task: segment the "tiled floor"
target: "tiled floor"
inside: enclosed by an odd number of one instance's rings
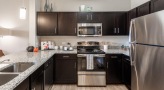
[[[53,85],[52,89],[50,90],[128,90],[125,85],[108,85],[105,87],[77,87],[77,85]]]

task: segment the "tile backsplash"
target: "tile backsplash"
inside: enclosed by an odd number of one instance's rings
[[[38,37],[39,41],[39,43],[42,41],[52,41],[56,44],[54,45],[62,45],[62,43],[69,43],[67,42],[71,43],[72,46],[76,46],[77,44],[77,42],[82,41],[96,41],[107,44],[113,46],[119,46],[124,45],[128,46],[129,45],[128,36],[108,36],[94,37],[84,37],[70,36],[42,36]]]

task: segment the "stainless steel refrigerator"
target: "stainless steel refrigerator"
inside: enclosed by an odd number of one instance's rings
[[[144,16],[134,19],[131,21],[130,32],[129,39],[130,37],[130,44],[131,44],[130,48],[131,63],[132,77],[131,90],[164,90],[164,11],[161,11],[154,13]]]

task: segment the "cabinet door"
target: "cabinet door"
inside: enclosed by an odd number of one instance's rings
[[[30,90],[29,85],[29,78],[26,79],[13,90]]]
[[[102,23],[101,17],[104,17],[104,13],[102,12],[92,12],[94,13],[90,13],[90,21],[94,23]]]
[[[107,83],[110,84],[121,84],[122,82],[122,62],[121,55],[107,55],[107,59],[106,57],[107,61]]]
[[[40,36],[52,36],[57,34],[57,13],[47,12],[41,12],[37,13],[37,35]]]
[[[103,13],[103,15],[101,17],[102,26],[103,36],[109,35],[113,35],[115,33],[114,29],[115,31],[115,15],[114,17],[115,14],[114,13],[107,12]]]
[[[44,65],[45,67],[45,69],[44,74],[45,72],[44,76],[45,74],[44,78],[45,77],[44,81],[45,83],[44,82],[45,87],[44,85],[44,90],[50,90],[53,84],[53,75],[54,77],[53,68],[53,58],[51,58],[51,59],[47,61]]]
[[[123,60],[123,80],[126,86],[130,89],[131,87],[131,67],[129,58],[124,57]]]
[[[164,0],[151,0],[151,11],[152,13],[157,11],[164,10]]]
[[[148,2],[138,7],[137,12],[138,16],[137,14],[138,18],[139,16],[143,16],[149,14],[150,14],[150,2]]]
[[[76,65],[76,61],[78,60],[70,59],[56,59],[55,62],[55,83],[65,84],[69,84],[70,83],[75,84],[77,81],[77,76]]]
[[[44,75],[43,70],[33,81],[32,79],[31,86],[31,90],[44,90],[44,87],[43,89],[44,85],[43,83],[44,79]]]
[[[79,12],[78,15],[78,23],[85,23],[90,22],[90,17],[91,13],[85,12]]]
[[[129,35],[130,25],[131,19],[133,19],[137,17],[137,9],[135,8],[131,10],[127,13],[127,33],[125,34]]]
[[[76,36],[76,32],[78,31],[76,31],[77,27],[76,29],[77,23],[77,13],[75,12],[59,12],[58,15],[58,35],[66,35],[70,36],[68,35],[75,36]]]
[[[100,20],[103,14],[104,13],[98,12],[79,12],[78,15],[78,23],[101,23],[101,20]]]
[[[116,12],[115,19],[116,33],[118,35],[126,35],[126,19],[127,21],[126,17],[126,13],[124,12],[118,12],[117,14]]]

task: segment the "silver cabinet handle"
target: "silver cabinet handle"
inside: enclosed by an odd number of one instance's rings
[[[91,15],[91,21],[92,19],[92,13]]]
[[[107,69],[108,67],[108,61],[107,63]]]
[[[69,58],[69,56],[63,56],[63,58]]]
[[[75,29],[75,35],[76,33],[76,27]]]
[[[129,61],[131,60],[126,58],[125,60]]]
[[[75,63],[75,70],[76,68],[76,61]]]
[[[89,18],[87,14],[87,16],[87,21]]]
[[[114,29],[114,33],[116,33],[117,32],[115,27]]]
[[[119,32],[119,27],[118,29],[118,34]]]
[[[55,29],[55,35],[56,33],[56,27]]]

